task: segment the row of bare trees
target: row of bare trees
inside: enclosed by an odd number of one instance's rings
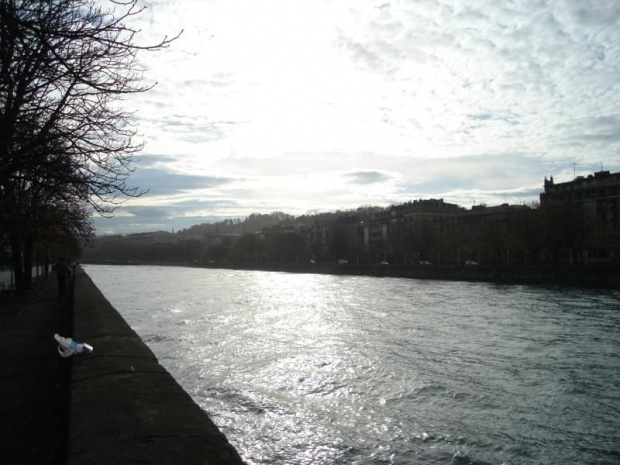
[[[51,244],[72,245],[92,235],[91,214],[110,215],[124,198],[142,195],[143,191],[127,183],[134,168],[134,155],[142,149],[142,143],[135,141],[136,130],[132,122],[132,114],[121,107],[120,102],[125,96],[147,91],[152,85],[145,85],[137,56],[140,51],[155,51],[167,47],[173,39],[165,38],[154,45],[140,46],[134,43],[138,32],[127,24],[144,10],[133,0],[111,1],[105,6],[91,0],[0,0],[0,246],[10,250],[17,291],[23,291],[31,285],[32,251]]]

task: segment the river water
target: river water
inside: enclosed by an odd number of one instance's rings
[[[620,464],[620,291],[615,291],[384,278],[145,266],[116,266],[88,265],[83,267],[108,299],[151,348],[160,361],[213,420],[249,464],[498,464]]]

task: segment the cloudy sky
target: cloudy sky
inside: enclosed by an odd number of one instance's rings
[[[95,219],[99,234],[181,229],[195,224],[276,211],[294,214],[352,209],[362,205],[385,206],[422,198],[441,198],[468,208],[475,204],[528,203],[538,199],[546,175],[560,182],[601,170],[620,171],[620,0],[475,0],[149,0],[138,24],[142,31],[140,41],[154,41],[183,29],[183,35],[166,51],[142,55],[148,79],[159,82],[153,90],[125,101],[126,108],[135,110],[139,131],[146,144],[131,183],[150,190],[143,198],[128,200],[112,219]]]

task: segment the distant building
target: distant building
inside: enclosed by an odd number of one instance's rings
[[[560,183],[554,183],[553,177],[544,180],[544,191],[540,196],[541,205],[553,201],[568,201],[573,203],[582,204],[587,211],[594,214],[597,223],[612,226],[617,228],[620,220],[620,173],[611,173],[607,171],[600,171],[586,177],[578,176],[572,181]]]
[[[439,232],[444,230],[444,225],[454,216],[465,210],[456,204],[447,203],[442,199],[426,199],[413,201],[394,207],[395,211],[401,214],[398,221],[392,221],[392,238],[397,241],[401,240],[412,234],[418,234],[424,229],[433,228]]]
[[[444,234],[448,237],[469,237],[481,234],[499,226],[509,226],[516,220],[521,213],[530,208],[524,205],[515,205],[504,204],[497,206],[492,206],[480,205],[474,206],[469,210],[464,210],[449,216],[446,220],[443,228]]]
[[[225,242],[229,242],[231,245],[237,242],[237,241],[241,236],[241,234],[225,234],[211,233],[207,233],[202,236],[203,242],[206,248],[210,247],[219,246],[225,243]]]
[[[618,259],[620,255],[620,173],[611,173],[607,171],[600,171],[587,176],[579,176],[570,182],[555,183],[552,177],[544,180],[544,191],[540,196],[541,206],[555,202],[565,202],[580,205],[584,208],[587,222],[591,230],[588,246],[588,252],[591,259],[605,260],[612,259]]]

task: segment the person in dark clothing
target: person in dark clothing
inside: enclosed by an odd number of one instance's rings
[[[61,257],[55,267],[56,275],[58,283],[58,289],[59,297],[64,297],[66,292],[66,281],[70,275],[70,270],[68,265],[66,261]]]

